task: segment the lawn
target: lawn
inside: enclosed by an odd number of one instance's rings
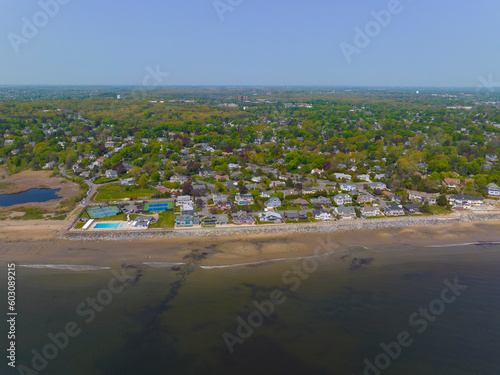
[[[139,188],[135,189],[129,189],[127,192],[125,188],[117,184],[111,184],[101,187],[98,191],[95,200],[97,201],[120,200],[128,198],[133,198],[135,197],[143,199],[150,199],[156,191],[152,189],[143,189]]]
[[[429,205],[430,212],[437,215],[442,214],[451,214],[453,210],[449,210],[445,207],[447,206],[432,205],[430,207]]]
[[[157,223],[150,224],[150,228],[173,228],[175,223],[174,212],[172,211],[167,211],[159,213],[159,219]]]

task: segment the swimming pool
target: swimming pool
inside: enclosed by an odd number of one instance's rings
[[[96,225],[95,223],[94,229],[115,229],[122,228],[126,225],[123,223],[97,223]]]

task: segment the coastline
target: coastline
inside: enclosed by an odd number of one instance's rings
[[[289,234],[298,233],[318,233],[384,229],[389,228],[403,228],[426,225],[437,225],[481,221],[500,221],[500,212],[485,212],[470,212],[454,213],[447,215],[423,216],[411,216],[358,220],[339,220],[341,221],[292,224],[277,224],[253,226],[206,228],[166,230],[159,230],[149,229],[145,231],[98,231],[87,232],[80,230],[69,230],[58,237],[61,239],[83,241],[115,241],[160,238],[171,238],[194,237],[214,238],[237,235],[272,234],[285,233]]]
[[[496,242],[500,241],[500,219],[489,215],[467,219],[461,215],[458,217],[450,217],[446,220],[410,222],[404,224],[394,219],[387,219],[391,225],[380,226],[381,220],[359,220],[342,223],[336,222],[336,230],[331,230],[331,225],[314,225],[316,230],[290,231],[280,231],[279,228],[257,227],[260,231],[250,232],[244,228],[237,232],[224,232],[217,235],[188,235],[183,231],[184,236],[166,236],[105,240],[98,238],[83,240],[79,238],[65,239],[67,233],[59,238],[41,241],[2,243],[0,249],[0,263],[4,264],[14,262],[20,265],[55,265],[117,267],[124,263],[156,268],[170,267],[175,263],[186,263],[185,257],[194,251],[209,254],[200,265],[208,269],[233,265],[257,266],[270,262],[298,259],[314,255],[319,244],[332,241],[328,252],[346,253],[346,251],[379,248],[389,251],[400,251],[404,247],[426,248],[426,253],[440,250],[432,247],[445,247],[450,244],[479,243]],[[366,222],[370,225],[358,225]]]

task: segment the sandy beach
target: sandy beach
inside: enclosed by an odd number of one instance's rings
[[[357,230],[337,232],[305,233],[284,233],[236,234],[230,236],[210,237],[184,237],[139,239],[120,241],[84,241],[57,239],[51,239],[43,241],[17,242],[1,243],[0,248],[0,263],[5,264],[11,262],[22,264],[63,264],[113,266],[124,262],[139,263],[180,263],[184,261],[183,257],[194,251],[206,253],[207,257],[201,262],[205,266],[213,266],[263,262],[277,259],[296,258],[313,255],[319,246],[319,252],[330,251],[344,251],[350,247],[386,247],[394,249],[399,245],[427,246],[431,245],[448,244],[473,243],[482,241],[491,242],[500,241],[500,220],[490,221],[466,222],[437,225],[427,225],[397,228],[388,228],[373,230]]]

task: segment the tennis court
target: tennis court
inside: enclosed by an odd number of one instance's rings
[[[116,206],[110,206],[106,207],[92,207],[87,209],[87,213],[90,218],[93,219],[97,219],[107,217],[114,216],[120,213],[120,209]]]
[[[162,203],[146,203],[143,208],[144,213],[145,212],[160,212],[164,211],[173,210],[173,203],[171,202],[164,202]]]

